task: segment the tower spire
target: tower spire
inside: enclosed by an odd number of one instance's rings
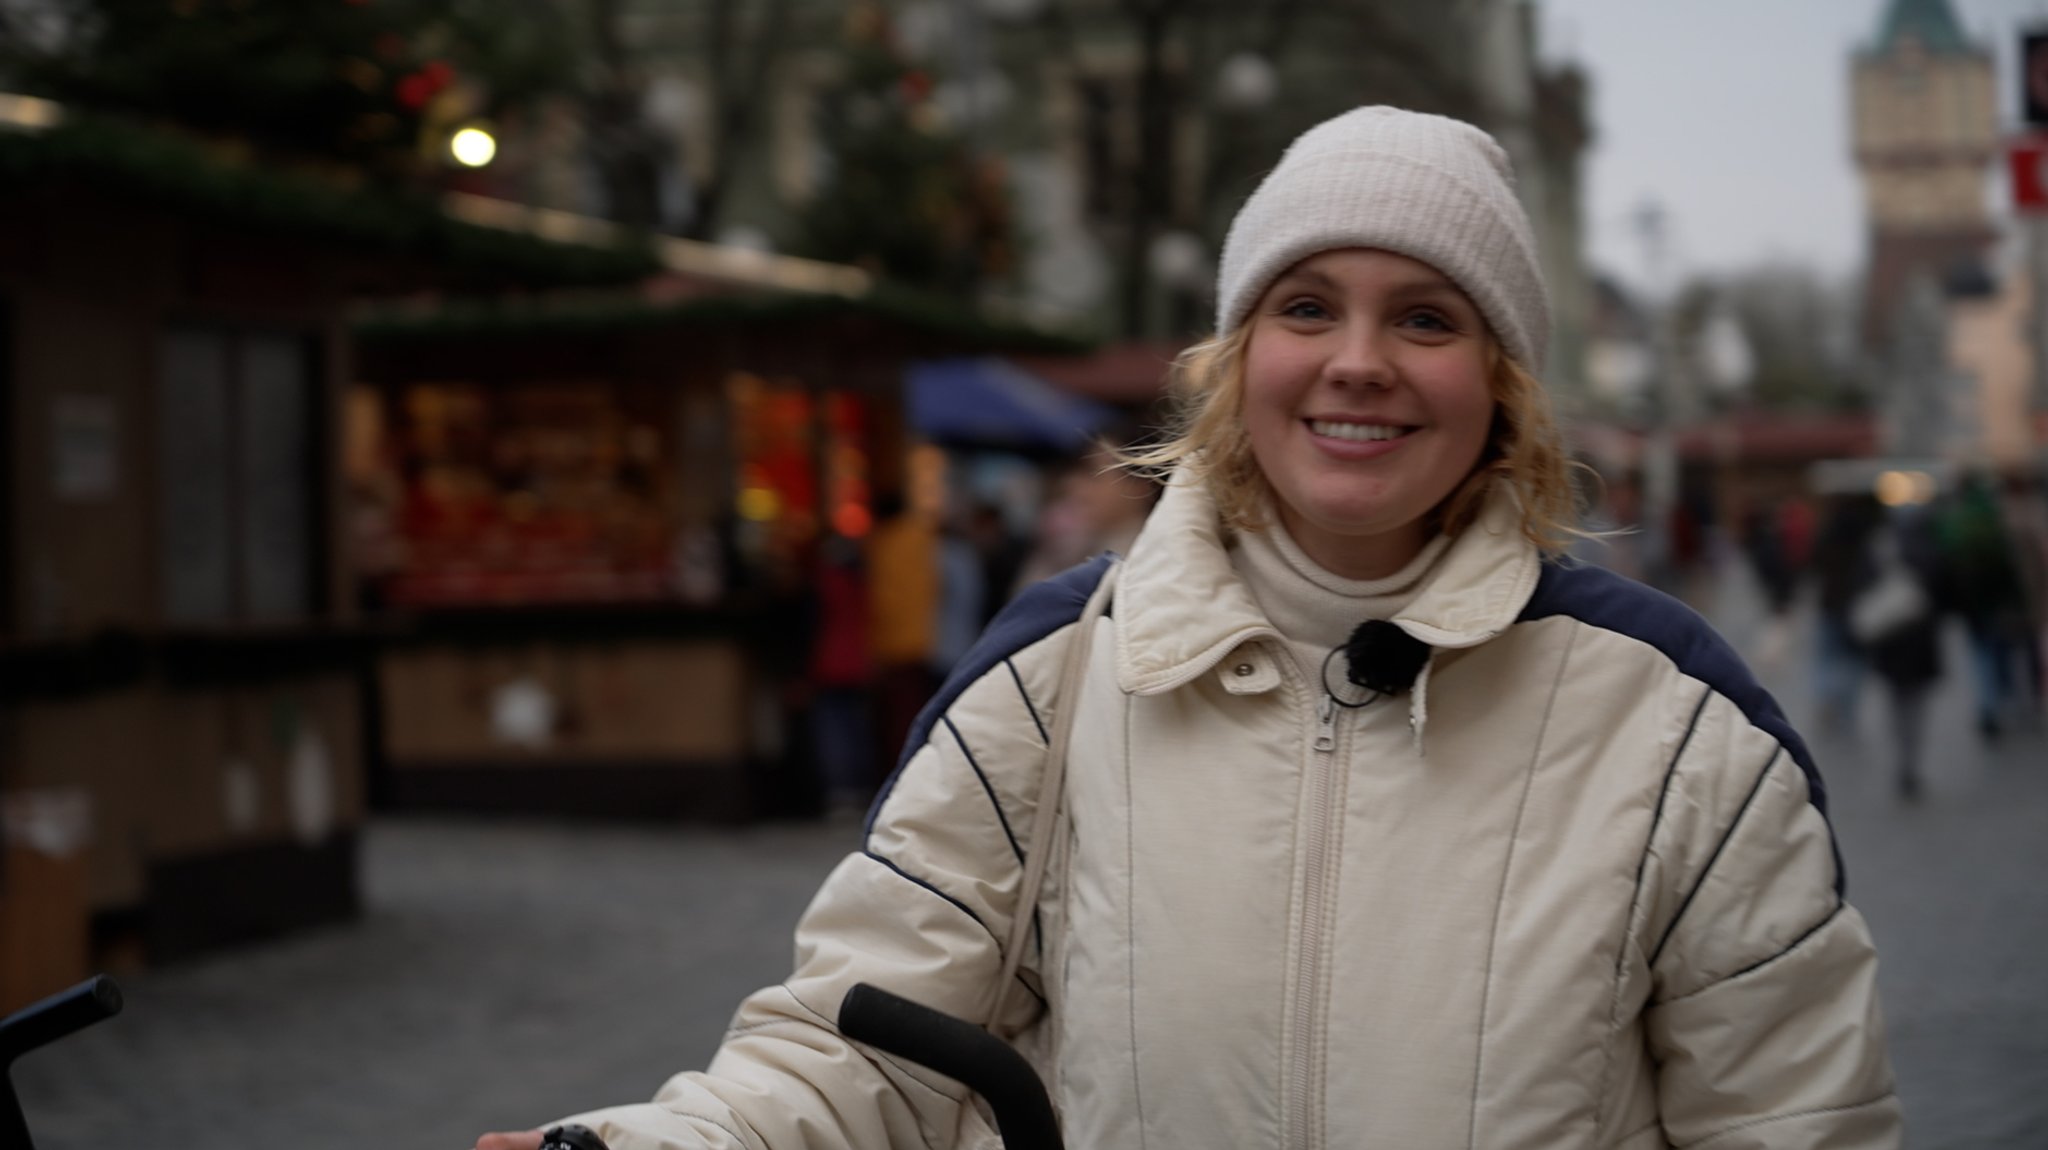
[[[1918,43],[1922,51],[1936,55],[1972,53],[1981,50],[1969,41],[1948,0],[1890,0],[1874,49],[1875,54],[1883,55],[1895,52],[1910,38]]]

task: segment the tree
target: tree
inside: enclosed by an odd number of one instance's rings
[[[0,0],[0,73],[24,90],[82,108],[169,122],[205,133],[240,138],[271,156],[341,163],[385,180],[412,181],[427,172],[448,121],[465,114],[494,115],[567,87],[575,77],[560,12],[546,0]]]
[[[898,282],[956,293],[973,293],[987,272],[1001,270],[1008,239],[1000,189],[981,176],[959,138],[945,124],[934,98],[934,76],[906,61],[896,49],[880,9],[870,5],[850,22],[838,83],[817,100],[819,142],[830,159],[830,173],[799,213],[798,251],[815,258],[858,264]]]
[[[1168,227],[1204,235],[1215,250],[1231,213],[1291,138],[1314,123],[1360,103],[1387,102],[1484,121],[1483,99],[1454,57],[1471,49],[1475,5],[1390,5],[1369,0],[1225,2],[1220,0],[1042,0],[1034,28],[1039,44],[1070,71],[1088,122],[1090,162],[1099,169],[1092,184],[1113,190],[1102,222],[1118,253],[1122,327],[1128,336],[1147,334],[1154,276],[1153,243]],[[1220,79],[1244,69],[1262,70],[1269,90],[1248,101]],[[1203,159],[1177,197],[1175,176],[1183,171],[1180,147],[1191,136],[1204,140]],[[1108,53],[1089,50],[1105,42],[1119,49]],[[1116,147],[1117,138],[1135,140],[1135,147]],[[1135,64],[1103,65],[1104,57]]]
[[[1852,285],[1830,283],[1808,267],[1771,262],[1714,279],[1697,281],[1681,293],[1677,316],[1680,345],[1686,347],[1714,306],[1734,317],[1750,345],[1754,367],[1746,403],[1765,409],[1838,409],[1862,404],[1854,369],[1854,320],[1857,295]]]

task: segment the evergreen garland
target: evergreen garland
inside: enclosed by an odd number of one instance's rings
[[[469,223],[447,216],[429,196],[386,188],[362,188],[304,171],[276,170],[233,161],[220,150],[178,134],[74,115],[59,127],[34,133],[0,131],[0,196],[20,195],[36,188],[84,184],[120,196],[259,232],[308,236],[385,254],[414,256],[444,265],[454,272],[507,277],[534,285],[619,283],[657,272],[660,263],[646,237],[633,237],[614,246],[571,245]]]

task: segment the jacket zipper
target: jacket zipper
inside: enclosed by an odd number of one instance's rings
[[[1315,1136],[1315,1085],[1321,1069],[1315,1056],[1321,963],[1327,900],[1326,879],[1334,791],[1337,705],[1326,693],[1319,706],[1313,758],[1302,910],[1297,961],[1291,1068],[1287,1089],[1287,1110],[1292,1146],[1305,1150],[1320,1146]]]

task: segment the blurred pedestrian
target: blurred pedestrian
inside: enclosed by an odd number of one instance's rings
[[[1037,544],[1020,569],[1019,581],[1026,586],[1043,580],[1103,551],[1127,554],[1159,494],[1158,485],[1119,466],[1116,452],[1113,446],[1099,445],[1065,471],[1041,516]]]
[[[938,683],[930,668],[936,639],[941,574],[936,531],[930,517],[909,506],[900,494],[884,493],[876,499],[876,522],[867,544],[871,647],[876,671],[875,710],[878,762],[893,762],[917,715]]]
[[[2048,676],[2044,676],[2044,663],[2048,663],[2048,501],[2039,482],[2017,467],[2003,476],[2001,508],[2022,591],[2024,620],[2020,643],[2030,720],[2038,727],[2048,707]]]
[[[1866,560],[1847,612],[1852,637],[1866,654],[1870,666],[1885,687],[1894,748],[1894,782],[1899,795],[1908,801],[1920,798],[1923,785],[1922,765],[1928,704],[1943,673],[1939,628],[1949,587],[1934,540],[1930,512],[1918,507],[1902,509],[1878,521],[1866,536]]]
[[[1786,497],[1776,503],[1776,527],[1785,561],[1795,580],[1804,573],[1811,561],[1816,525],[1815,511],[1807,499],[1799,497]]]
[[[1971,473],[1941,505],[1934,526],[1940,561],[1953,586],[1955,602],[1968,634],[1979,734],[1988,741],[1996,741],[2004,731],[2005,713],[2017,690],[2016,667],[2029,640],[2027,610],[2021,575],[1996,497],[1984,476]]]
[[[1011,530],[1002,508],[986,500],[976,500],[967,516],[967,534],[979,558],[982,574],[983,602],[980,625],[985,627],[1010,600],[1025,558],[1025,545]]]
[[[1758,663],[1768,666],[1777,663],[1789,642],[1789,618],[1797,584],[1797,574],[1783,534],[1779,509],[1775,504],[1759,503],[1749,508],[1742,517],[1741,547],[1764,598],[1767,614],[1753,656]]]
[[[932,652],[929,664],[935,681],[944,678],[971,647],[984,625],[984,602],[987,596],[981,557],[969,535],[964,508],[949,514],[942,524],[937,541],[940,574]]]
[[[1813,685],[1819,722],[1826,731],[1853,732],[1865,666],[1864,652],[1851,631],[1848,613],[1857,593],[1874,579],[1870,539],[1881,523],[1882,507],[1873,496],[1866,493],[1827,495],[1816,530],[1810,570],[1815,583],[1815,636]]]
[[[874,764],[870,693],[873,679],[873,663],[869,647],[869,591],[860,547],[855,541],[834,535],[821,546],[817,590],[817,622],[810,666],[812,733],[829,815],[844,817],[864,811],[880,778]]]

